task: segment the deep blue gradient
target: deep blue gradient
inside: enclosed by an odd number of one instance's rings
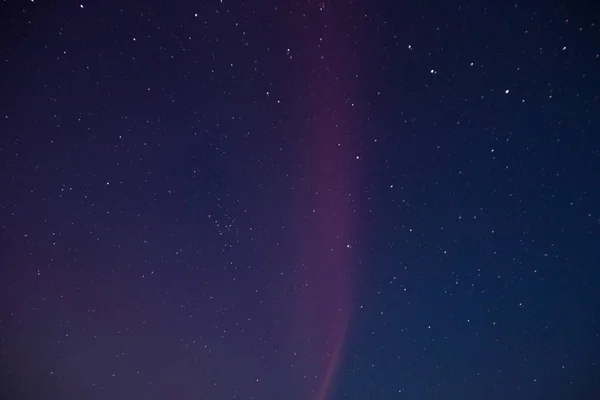
[[[465,400],[600,399],[600,152],[600,25],[598,8],[584,2],[412,1],[148,1],[62,2],[10,0],[0,4],[0,304],[0,399],[256,399],[315,400],[414,399]]]

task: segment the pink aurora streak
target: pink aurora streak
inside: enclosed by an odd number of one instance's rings
[[[332,392],[342,356],[354,302],[354,296],[358,263],[356,253],[359,225],[358,203],[360,196],[362,165],[356,115],[357,111],[348,97],[357,96],[356,83],[356,55],[347,50],[356,31],[352,21],[341,21],[335,17],[333,8],[307,14],[316,18],[309,21],[295,19],[288,27],[296,47],[305,50],[294,66],[292,94],[298,103],[299,119],[308,118],[296,146],[304,155],[303,174],[309,183],[305,195],[299,195],[294,201],[294,210],[310,217],[298,223],[297,228],[301,235],[303,267],[296,279],[308,286],[296,296],[294,303],[294,321],[289,332],[295,343],[302,343],[310,359],[308,372],[317,376],[317,387],[303,388],[310,391],[313,400],[327,400]],[[307,5],[299,8],[311,8]]]

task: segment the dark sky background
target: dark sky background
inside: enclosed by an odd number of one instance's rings
[[[266,1],[7,1],[0,5],[0,399],[207,399],[211,400],[600,399],[600,26],[598,6],[576,1]]]

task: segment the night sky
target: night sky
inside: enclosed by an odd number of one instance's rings
[[[301,1],[31,1],[4,0],[0,10],[0,399],[413,400],[600,399],[600,20],[597,6],[580,1]]]

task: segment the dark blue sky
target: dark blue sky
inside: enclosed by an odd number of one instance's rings
[[[439,399],[600,399],[600,270],[600,153],[600,27],[598,8],[583,2],[286,1],[64,2],[4,1],[0,6],[0,380],[1,399],[286,399],[290,400]]]

